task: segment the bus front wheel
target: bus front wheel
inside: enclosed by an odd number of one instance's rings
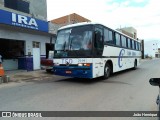
[[[108,79],[111,74],[111,67],[107,62],[104,68],[104,77],[103,75],[104,79]]]
[[[50,69],[46,69],[47,74],[48,73],[51,73],[53,71]]]

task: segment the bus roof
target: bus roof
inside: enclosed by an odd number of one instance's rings
[[[81,26],[86,25],[93,25],[98,24],[100,23],[88,22],[80,22],[82,23],[77,23],[64,26],[58,29],[59,30],[68,28],[73,27]]]
[[[129,38],[137,41],[137,42],[141,42],[137,40],[119,31],[115,30],[110,27],[104,25],[100,23],[92,22],[80,22],[82,23],[77,23],[64,26],[58,29],[58,30],[62,30],[63,29],[75,27],[79,26],[90,25],[101,25],[110,29],[113,30],[113,31],[125,36]]]

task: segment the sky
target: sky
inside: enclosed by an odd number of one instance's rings
[[[94,22],[96,22],[101,23],[114,29],[125,27],[129,27],[131,26],[137,29],[137,35],[139,39],[144,39],[145,41],[154,40],[160,40],[160,0],[47,0],[47,8],[48,20],[50,20],[58,18],[69,14],[76,13]]]

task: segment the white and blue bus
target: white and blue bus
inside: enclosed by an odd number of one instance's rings
[[[122,33],[105,26],[101,24],[98,24],[90,22],[91,23],[79,23],[65,26],[59,29],[57,34],[57,38],[55,43],[54,60],[54,66],[53,68],[55,76],[56,75],[73,77],[82,78],[88,78],[90,79],[99,77],[104,76],[102,77],[107,78],[113,73],[127,69],[132,68],[136,69],[139,64],[140,64],[141,54],[141,43],[138,41]]]

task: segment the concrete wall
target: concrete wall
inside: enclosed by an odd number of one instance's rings
[[[25,0],[28,1],[30,4],[30,9],[29,7],[30,13],[31,14],[28,14],[18,11],[4,7],[4,0],[0,0],[0,9],[6,10],[12,12],[16,12],[14,13],[21,14],[27,16],[32,17],[43,20],[47,21],[47,5],[46,0]]]
[[[55,24],[51,22],[49,22],[49,33],[56,34],[57,34],[58,29],[62,26]]]
[[[30,9],[31,14],[32,14],[36,17],[40,19],[43,19],[47,21],[47,5],[46,0],[29,0],[31,4]]]

